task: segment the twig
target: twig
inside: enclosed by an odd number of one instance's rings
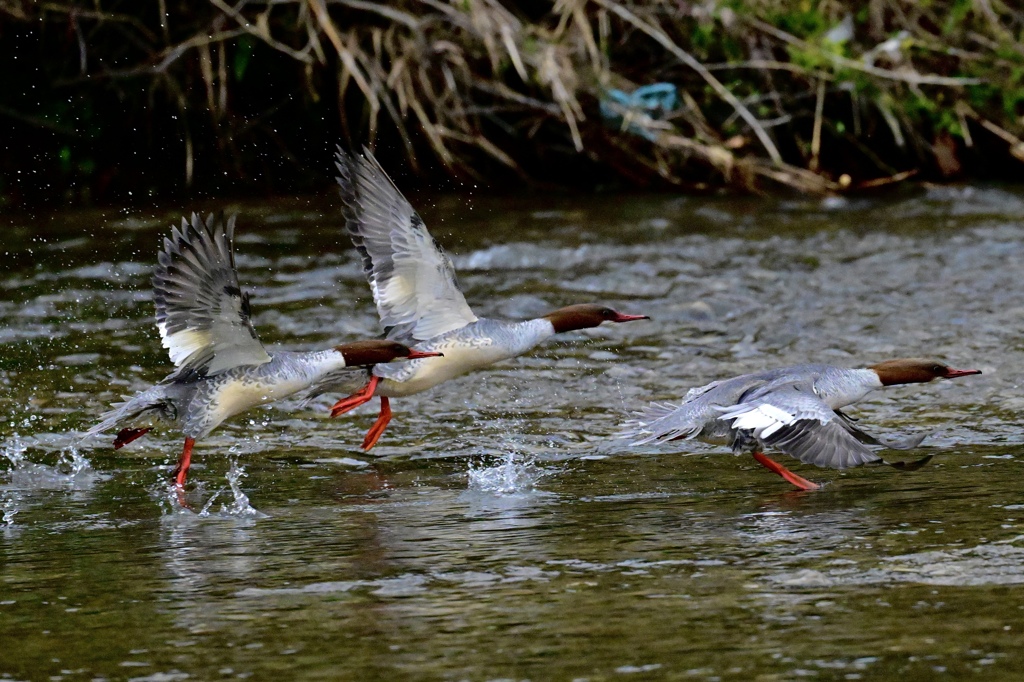
[[[34,127],[49,130],[65,135],[78,137],[82,134],[73,128],[50,121],[44,118],[22,113],[3,104],[0,104],[0,116],[5,116],[22,122]]]
[[[420,19],[409,14],[380,3],[374,2],[368,2],[364,0],[325,0],[327,4],[335,4],[366,11],[380,15],[393,21],[404,25],[413,30],[417,30],[420,25]]]
[[[770,71],[774,70],[791,72],[802,76],[830,80],[835,80],[834,75],[822,70],[811,70],[796,64],[771,60],[752,59],[743,61],[708,64],[704,66],[710,71],[716,71],[738,69],[749,69]]]
[[[72,24],[77,40],[79,51],[79,59],[80,73],[84,75],[87,71],[87,54],[86,43],[78,19],[78,12],[70,12],[69,17]]]
[[[142,21],[131,15],[121,13],[79,9],[78,7],[50,2],[44,2],[37,5],[41,10],[66,14],[74,14],[81,18],[94,19],[98,21],[109,21],[117,23],[126,23],[133,26],[149,40],[155,42],[157,38]]]
[[[766,178],[799,191],[814,194],[825,194],[839,190],[839,185],[818,174],[787,164],[769,164],[757,158],[747,158],[737,159],[726,147],[704,145],[683,136],[662,134],[658,139],[658,144],[666,148],[684,149],[695,153],[710,163],[730,180],[734,171],[739,169],[751,174]]]
[[[961,133],[966,147],[970,148],[974,146],[973,140],[970,131],[966,118],[967,114],[972,112],[969,106],[961,100],[955,104],[955,109],[961,129]]]
[[[862,182],[857,185],[855,189],[866,189],[884,186],[901,182],[920,173],[918,169],[907,170],[887,177],[878,178]]]
[[[1024,141],[1003,128],[971,111],[971,113],[981,126],[1006,142],[1010,145],[1009,152],[1018,160],[1024,162]]]
[[[821,138],[821,133],[823,110],[825,95],[825,80],[819,80],[817,91],[811,147],[811,158],[808,165],[809,170],[813,172],[817,172],[819,167],[819,161]]]
[[[105,71],[86,75],[72,79],[60,79],[55,81],[54,85],[62,86],[70,84],[76,84],[87,81],[92,82],[108,79],[130,78],[142,75],[164,74],[172,64],[179,59],[191,49],[205,45],[229,40],[245,33],[244,29],[234,29],[210,35],[201,34],[195,36],[164,51],[163,56],[159,63],[142,65],[126,69]]]
[[[211,4],[236,21],[243,31],[260,39],[269,46],[294,58],[305,63],[312,63],[312,59],[307,52],[300,52],[276,40],[270,35],[269,30],[261,30],[258,24],[254,26],[245,16],[221,0],[209,0]]]
[[[471,83],[472,87],[497,97],[515,102],[536,110],[555,116],[559,115],[560,109],[554,104],[546,102],[518,93],[499,81],[489,82],[479,79],[474,79]]]
[[[16,4],[9,2],[0,2],[0,13],[4,13],[8,14],[16,19],[24,21],[29,19],[28,15],[24,12],[24,10]]]
[[[166,0],[158,0],[158,10],[162,34],[165,43],[169,42],[169,28],[167,14]]]
[[[439,127],[438,131],[441,136],[451,138],[470,145],[475,145],[501,163],[514,170],[519,171],[519,167],[514,160],[487,139],[481,135],[472,136],[444,127]]]

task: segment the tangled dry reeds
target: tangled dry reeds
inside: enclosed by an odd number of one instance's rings
[[[262,133],[286,157],[303,160],[279,128],[307,124],[293,106],[259,97],[261,79],[291,80],[304,102],[321,107],[326,99],[336,120],[318,124],[328,134],[337,126],[352,145],[388,137],[401,145],[412,168],[421,168],[424,154],[456,175],[483,179],[505,169],[524,178],[554,179],[551,169],[580,167],[575,157],[636,184],[662,183],[697,188],[726,184],[754,190],[776,183],[806,192],[823,193],[895,182],[922,171],[932,177],[955,176],[979,142],[1024,164],[1024,9],[1000,0],[885,0],[788,3],[777,0],[685,2],[681,0],[564,0],[513,3],[496,0],[233,0],[132,2],[0,0],[0,15],[40,31],[62,31],[66,52],[77,57],[55,80],[63,92],[118,92],[128,107],[177,109],[181,173],[188,184],[194,180],[198,140],[230,160],[225,173],[253,173],[245,157],[246,138]],[[675,94],[670,107],[651,105],[630,95],[651,84],[670,84]],[[27,120],[32,113],[9,110],[0,112]]]

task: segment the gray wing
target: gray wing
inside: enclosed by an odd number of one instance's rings
[[[689,390],[680,404],[654,403],[647,407],[634,418],[623,424],[623,431],[616,435],[621,438],[634,439],[630,446],[680,439],[690,439],[700,436],[727,435],[729,428],[724,422],[720,433],[715,433],[715,422],[722,411],[715,406],[735,403],[743,393],[761,384],[759,379],[746,375],[727,380],[717,381]]]
[[[181,228],[172,228],[172,236],[165,239],[153,280],[157,324],[163,343],[176,367],[212,374],[237,366],[263,364],[271,360],[251,324],[248,295],[239,288],[233,252],[234,215],[225,222],[223,215],[209,215],[205,222],[193,212],[190,221],[183,219]]]
[[[835,412],[843,421],[848,431],[861,442],[867,445],[873,445],[896,450],[908,450],[917,448],[931,432],[920,432],[895,441],[881,439],[866,433],[854,424],[857,420],[840,410],[836,409]]]
[[[734,406],[721,411],[720,420],[730,422],[733,429],[749,433],[763,445],[774,447],[803,462],[836,469],[843,469],[871,462],[878,462],[882,460],[852,433],[846,421],[841,418],[805,384],[792,384],[772,388]]]
[[[336,158],[347,229],[362,258],[364,269],[387,337],[409,345],[464,326],[477,320],[458,285],[453,265],[438,243],[430,235],[421,219],[367,149],[361,157],[354,157],[339,149]]]

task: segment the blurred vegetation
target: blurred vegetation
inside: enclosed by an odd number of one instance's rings
[[[142,200],[146,198],[310,190],[329,184],[333,146],[375,145],[387,168],[408,168],[437,185],[437,173],[497,185],[512,181],[561,186],[676,186],[693,191],[728,186],[757,191],[786,187],[817,193],[851,191],[916,178],[1024,179],[1024,7],[1004,0],[775,0],[686,2],[679,0],[574,0],[507,2],[496,0],[205,0],[0,0],[0,136],[7,148],[0,158],[0,206]],[[658,104],[633,96],[638,88],[663,83],[670,96]]]

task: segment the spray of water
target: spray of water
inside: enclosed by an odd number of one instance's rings
[[[20,498],[14,493],[4,496],[3,500],[0,504],[0,528],[9,528],[15,525],[14,517],[20,511],[19,506]]]
[[[15,525],[14,517],[20,510],[21,497],[17,490],[5,487],[3,497],[0,501],[0,527],[11,527]],[[22,442],[19,436],[15,434],[9,443],[0,448],[0,453],[10,464],[12,470],[17,469],[24,460],[24,454],[27,448]]]
[[[47,442],[30,437],[27,442],[15,433],[9,441],[0,446],[0,465],[5,459],[8,465],[7,471],[2,474],[3,482],[0,487],[0,527],[13,527],[15,516],[25,508],[27,498],[33,491],[46,490],[87,490],[98,481],[107,477],[92,470],[89,461],[71,444],[60,449],[57,463],[53,466],[33,462],[26,455],[30,447],[52,452]]]
[[[91,464],[85,456],[80,453],[74,445],[69,445],[62,450],[56,466],[57,471],[71,478],[75,477],[91,468]]]
[[[15,433],[8,442],[0,448],[0,453],[9,463],[12,470],[20,467],[25,458],[25,454],[28,447],[22,440],[19,434]]]
[[[0,500],[0,528],[12,528],[15,524],[14,518],[21,508],[22,496],[14,487],[4,486],[2,496]],[[9,442],[0,447],[0,454],[9,463],[11,472],[19,469],[24,461],[27,447],[22,441],[19,434],[15,433]]]
[[[221,518],[227,517],[238,518],[267,518],[267,515],[251,506],[249,498],[242,489],[241,482],[248,475],[234,457],[230,461],[230,468],[225,477],[228,483],[228,487],[218,489],[206,502],[198,513],[197,517],[204,518],[216,517]],[[219,511],[214,511],[214,504],[229,491],[232,498],[230,503],[221,504]],[[172,500],[172,509],[187,511],[181,504],[176,490],[173,495],[168,498]]]
[[[538,481],[545,476],[552,473],[537,465],[536,455],[528,453],[529,448],[522,442],[523,427],[522,419],[516,416],[511,416],[494,422],[494,426],[499,432],[502,443],[500,449],[506,453],[496,463],[491,457],[482,462],[471,463],[468,470],[468,490],[502,496],[510,496],[535,492]]]
[[[549,473],[537,465],[534,457],[514,452],[507,453],[497,464],[471,464],[468,473],[468,489],[499,495],[511,495],[533,492],[538,481]]]

